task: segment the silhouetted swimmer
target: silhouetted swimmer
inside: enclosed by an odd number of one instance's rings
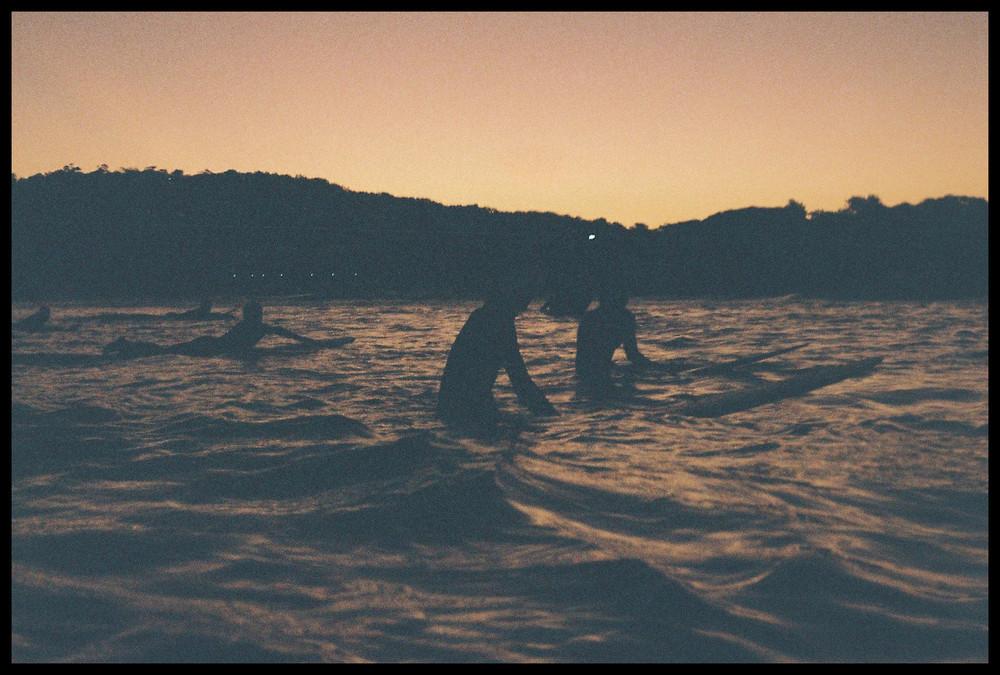
[[[50,317],[50,309],[46,306],[42,306],[36,312],[29,316],[16,322],[12,323],[12,329],[24,331],[37,331],[44,328]]]
[[[528,290],[505,290],[491,294],[481,307],[472,312],[451,347],[440,384],[437,409],[440,417],[449,422],[493,426],[500,416],[491,391],[501,367],[505,369],[519,401],[536,415],[556,415],[556,411],[539,387],[531,380],[520,352],[516,334],[515,317],[527,308],[532,296]]]
[[[635,317],[626,307],[628,300],[627,293],[615,287],[601,292],[598,307],[585,313],[579,323],[576,346],[575,371],[578,383],[583,391],[591,395],[606,396],[613,392],[611,375],[613,356],[618,347],[623,347],[630,362],[639,367],[655,365],[638,350]]]
[[[217,356],[221,355],[238,356],[248,355],[259,340],[269,334],[287,337],[306,344],[321,345],[322,343],[280,327],[263,323],[262,318],[263,314],[261,305],[254,300],[243,305],[242,320],[221,336],[203,336],[190,341],[173,345],[163,346],[148,342],[132,341],[120,338],[105,347],[103,352],[127,357],[148,356],[160,354],[179,354],[193,356]]]

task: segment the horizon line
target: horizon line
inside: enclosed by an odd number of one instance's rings
[[[384,195],[397,199],[407,199],[430,202],[448,208],[478,208],[494,212],[511,214],[526,213],[551,214],[562,217],[592,222],[603,222],[631,229],[640,224],[644,224],[651,230],[683,223],[702,221],[720,214],[754,208],[783,208],[794,202],[802,205],[807,215],[818,213],[837,213],[824,209],[808,209],[801,200],[790,197],[784,204],[773,206],[755,204],[718,210],[701,217],[694,217],[651,225],[637,221],[630,225],[602,216],[590,218],[584,216],[537,209],[507,210],[477,203],[448,203],[430,197],[394,194],[384,191],[372,191],[353,188],[321,176],[310,176],[262,170],[242,171],[232,168],[220,171],[215,171],[207,168],[195,173],[185,173],[184,169],[167,169],[153,164],[142,168],[119,166],[117,170],[112,169],[106,164],[100,164],[88,173],[72,162],[47,172],[42,171],[22,176],[12,169],[12,177],[16,180],[23,180],[57,173],[68,170],[85,174],[100,173],[103,167],[105,173],[148,172],[175,174],[180,172],[182,176],[191,177],[202,175],[222,175],[227,173],[248,174],[263,174],[294,179],[321,180],[330,185],[355,194]],[[916,202],[902,201],[895,204],[887,204],[876,194],[870,193],[865,195],[855,194],[844,199],[842,209],[855,197],[867,198],[876,197],[887,209],[905,205],[914,205],[933,199],[955,198],[980,199],[988,203],[988,196],[948,193],[935,196],[927,196]]]

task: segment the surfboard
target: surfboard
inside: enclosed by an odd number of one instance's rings
[[[687,376],[702,376],[719,374],[797,350],[809,345],[807,342],[775,350],[759,353],[746,355],[729,361],[681,370],[679,374]]]
[[[309,353],[343,346],[354,341],[354,337],[347,336],[343,337],[333,338],[322,340],[317,340],[311,343],[304,343],[284,344],[271,347],[255,347],[251,353],[251,357],[288,356]]]
[[[882,357],[873,357],[842,364],[810,367],[798,370],[782,380],[765,383],[737,391],[699,396],[670,408],[669,413],[698,417],[716,417],[748,409],[788,398],[799,396],[809,392],[847,379],[868,376],[883,361]]]

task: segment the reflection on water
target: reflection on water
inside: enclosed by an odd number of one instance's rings
[[[433,418],[437,382],[448,350],[472,303],[269,305],[265,319],[313,337],[351,334],[357,341],[340,349],[248,361],[162,356],[124,363],[99,359],[100,346],[119,336],[169,343],[225,330],[219,321],[183,325],[95,321],[107,307],[53,306],[53,331],[12,337],[12,653],[14,660],[318,661],[383,660],[920,660],[986,660],[988,631],[988,307],[984,304],[837,303],[788,299],[750,302],[634,302],[642,351],[651,358],[698,366],[805,341],[809,346],[765,362],[744,377],[683,377],[618,371],[636,396],[605,409],[576,397],[571,373],[576,324],[529,311],[517,321],[527,368],[563,415],[543,421],[521,413],[503,374],[496,395],[509,417],[500,438],[490,441],[452,434]],[[885,357],[876,373],[783,401],[709,420],[670,414],[671,402],[779,378],[788,370],[870,356]]]

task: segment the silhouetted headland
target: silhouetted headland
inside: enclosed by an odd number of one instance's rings
[[[988,204],[984,199],[952,196],[887,207],[875,196],[850,198],[840,212],[808,211],[795,200],[780,208],[746,208],[653,228],[539,212],[504,212],[477,206],[447,206],[427,200],[351,191],[321,179],[232,171],[191,175],[154,168],[84,172],[71,165],[57,171],[12,180],[12,298],[39,302],[45,299],[189,298],[299,294],[322,297],[482,298],[490,282],[483,271],[501,250],[523,250],[530,242],[540,253],[547,271],[546,298],[569,280],[587,278],[591,263],[588,250],[596,240],[614,239],[624,269],[630,274],[629,294],[667,298],[801,296],[854,299],[920,299],[985,298],[988,293]],[[555,310],[577,316],[586,308],[575,305]]]

